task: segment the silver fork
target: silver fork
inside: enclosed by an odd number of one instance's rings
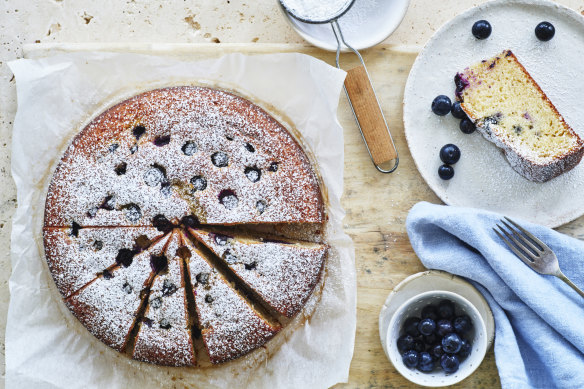
[[[498,223],[497,226],[501,232],[493,228],[495,232],[520,259],[533,270],[541,274],[556,276],[573,288],[577,292],[584,298],[584,292],[581,290],[562,273],[556,256],[553,252],[547,245],[509,218],[504,217],[505,220],[500,220],[504,227]]]

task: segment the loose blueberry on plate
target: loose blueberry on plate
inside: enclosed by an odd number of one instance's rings
[[[445,373],[449,374],[453,373],[457,371],[460,365],[459,358],[455,355],[445,354],[441,356],[440,363],[440,364]]]
[[[484,20],[480,20],[476,22],[475,22],[472,27],[472,33],[474,37],[480,40],[482,40],[488,38],[491,34],[492,30],[492,26],[491,25],[488,21]]]
[[[420,353],[419,354],[419,358],[417,369],[423,372],[431,372],[434,368],[434,361],[430,353],[426,352],[422,352]]]
[[[473,133],[476,129],[476,127],[474,123],[469,118],[465,118],[460,121],[459,127],[461,131],[465,134],[469,134]]]
[[[452,144],[445,144],[440,150],[440,159],[446,164],[450,164],[450,165],[454,164],[459,161],[461,154],[460,149],[456,145]]]
[[[554,37],[555,33],[555,27],[550,23],[546,21],[545,21],[538,24],[535,29],[535,34],[537,38],[541,41],[548,41],[552,39]]]
[[[444,164],[439,167],[438,172],[439,177],[444,180],[448,180],[452,178],[454,175],[454,169],[451,165]]]
[[[449,334],[448,334],[442,338],[442,346],[443,350],[447,353],[454,354],[460,351],[462,346],[462,340],[457,333],[451,333]]]
[[[419,332],[423,335],[431,335],[436,329],[436,325],[435,321],[429,318],[425,318],[427,319],[422,319],[419,323],[418,328]]]
[[[405,334],[398,338],[397,343],[397,347],[401,354],[402,353],[413,348],[414,340],[414,338],[410,335]]]
[[[442,337],[450,333],[454,332],[454,329],[450,320],[446,319],[442,319],[437,322],[437,326],[436,333],[440,336]]]
[[[418,328],[419,323],[420,319],[416,317],[411,317],[407,319],[406,319],[404,323],[404,327],[403,328],[405,333],[414,337],[416,337],[420,335]]]
[[[431,107],[432,110],[436,115],[443,116],[447,115],[450,112],[451,108],[451,101],[449,97],[444,95],[438,95],[433,101]]]
[[[463,119],[467,118],[467,116],[463,109],[462,110],[461,103],[458,101],[457,101],[453,103],[451,110],[452,115],[456,118],[459,119]]]
[[[411,368],[415,368],[418,364],[419,360],[419,353],[413,350],[409,350],[402,354],[402,358],[403,362],[407,367]]]
[[[472,326],[470,317],[467,315],[462,315],[457,317],[456,317],[453,322],[454,330],[458,333],[463,334],[469,330],[470,330]]]
[[[438,312],[440,317],[444,319],[450,319],[454,316],[455,310],[454,304],[452,301],[448,300],[441,300],[438,305]]]

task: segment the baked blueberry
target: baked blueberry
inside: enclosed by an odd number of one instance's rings
[[[435,321],[439,319],[437,310],[436,306],[432,305],[427,305],[422,309],[421,314],[422,319],[429,318]]]
[[[209,294],[208,293],[205,297],[205,302],[208,302],[206,303],[211,304],[214,300],[214,298]]]
[[[476,22],[475,22],[472,27],[472,33],[474,37],[480,40],[482,40],[487,38],[491,35],[492,31],[492,27],[490,23],[488,21],[484,20],[480,20]]]
[[[230,210],[236,208],[238,205],[238,199],[236,194],[232,190],[226,189],[227,190],[222,190],[219,194],[218,198],[220,203],[225,206],[226,209]]]
[[[450,319],[454,317],[455,309],[454,303],[452,301],[448,300],[441,300],[438,305],[438,310],[439,316],[443,319]]]
[[[455,372],[459,369],[460,363],[458,357],[455,355],[447,354],[445,354],[441,356],[440,360],[440,364],[445,373],[450,374],[454,373]]]
[[[410,317],[405,320],[403,327],[405,333],[410,335],[414,337],[416,337],[420,335],[418,328],[419,322],[420,324],[420,319],[416,317]]]
[[[165,329],[170,329],[171,327],[171,325],[168,319],[162,318],[159,323],[160,327],[160,328]]]
[[[223,152],[215,152],[211,157],[212,163],[217,167],[223,167],[227,166],[229,162],[229,158],[227,154]]]
[[[110,195],[106,196],[99,207],[99,208],[104,209],[110,211],[115,209],[116,199],[117,198],[113,195]]]
[[[126,282],[122,285],[122,289],[128,294],[132,293],[133,289],[131,285],[127,282]]]
[[[162,296],[169,296],[176,292],[177,290],[177,286],[169,280],[167,279],[165,279],[163,283],[162,292]]]
[[[278,169],[278,162],[273,162],[269,165],[268,170],[268,171],[272,172],[276,172]]]
[[[152,270],[157,273],[165,270],[168,266],[168,260],[166,256],[164,255],[151,255],[151,259],[150,262]]]
[[[139,206],[135,204],[131,203],[123,206],[124,214],[127,219],[132,223],[135,223],[139,221],[142,216],[141,210]]]
[[[193,215],[188,215],[181,218],[181,224],[186,227],[190,227],[193,228],[199,225],[199,221],[197,217]]]
[[[254,146],[249,143],[247,143],[246,142],[245,147],[248,151],[253,153],[254,151],[255,153],[255,149]]]
[[[170,232],[174,227],[174,226],[164,215],[160,214],[157,215],[152,218],[152,225],[159,231],[166,233]]]
[[[454,169],[451,165],[444,164],[439,167],[438,172],[439,177],[444,180],[450,180],[454,175]]]
[[[159,136],[154,139],[154,144],[159,147],[161,147],[169,144],[171,139],[171,136],[169,135],[161,135],[163,136]]]
[[[453,103],[451,110],[452,116],[458,119],[462,119],[467,118],[467,116],[463,109],[462,110],[461,103],[458,101],[457,101]]]
[[[451,101],[449,97],[444,95],[438,95],[433,101],[431,105],[431,109],[436,115],[443,116],[447,115],[451,110]]]
[[[244,173],[248,179],[252,182],[256,182],[260,180],[261,176],[261,170],[255,167],[246,167],[244,171]]]
[[[100,251],[103,247],[103,242],[99,240],[95,240],[93,244],[93,246],[96,251]]]
[[[81,226],[77,223],[74,221],[73,220],[70,235],[71,236],[78,237],[79,233],[79,231],[81,228]]]
[[[121,266],[125,267],[129,267],[132,263],[133,261],[134,251],[126,248],[121,248],[123,249],[120,249],[116,257],[116,263]]]
[[[408,350],[402,354],[402,360],[404,364],[405,365],[409,368],[414,368],[418,365],[419,359],[419,353],[413,350]]]
[[[261,200],[258,200],[256,203],[256,209],[258,210],[259,214],[261,214],[265,211],[266,207],[267,206],[265,201]]]
[[[165,196],[170,196],[171,192],[171,186],[170,182],[166,181],[163,181],[161,184],[161,189],[160,187],[161,193]]]
[[[162,304],[162,300],[161,297],[156,297],[150,301],[150,307],[154,309],[158,309],[160,308]]]
[[[443,350],[447,353],[454,354],[460,351],[462,346],[462,340],[457,333],[451,333],[449,334],[448,334],[443,337],[441,342]]]
[[[473,121],[468,118],[465,118],[460,121],[459,126],[460,130],[465,134],[469,134],[473,133],[476,129],[476,126]]]
[[[461,154],[460,149],[456,145],[452,144],[445,144],[440,150],[439,156],[442,161],[446,164],[450,164],[450,165],[454,164],[459,161]]]
[[[203,272],[196,275],[196,279],[197,283],[199,283],[203,285],[207,284],[209,279],[209,273],[207,273]]]
[[[244,264],[245,269],[248,270],[252,270],[256,268],[257,267],[257,263],[258,262],[254,261],[248,264]]]
[[[196,176],[192,177],[190,181],[193,186],[193,192],[205,190],[207,187],[207,181],[205,177],[198,175],[200,176]]]
[[[164,168],[156,164],[154,164],[146,171],[143,177],[145,183],[149,186],[156,186],[162,182],[166,181],[166,172]]]
[[[405,351],[413,349],[414,339],[411,335],[405,334],[404,334],[397,339],[397,346],[398,350],[400,353],[404,353]]]
[[[550,22],[544,21],[543,21],[536,26],[535,30],[535,34],[537,38],[541,41],[548,41],[552,39],[554,37],[555,33],[555,28]]]
[[[463,339],[462,342],[461,347],[458,353],[458,356],[463,359],[469,356],[472,350],[472,344],[468,341]]]
[[[436,325],[435,321],[429,318],[424,319],[420,320],[418,327],[418,331],[423,335],[431,335],[436,329]]]
[[[231,250],[227,249],[223,254],[223,258],[229,265],[234,264],[238,261],[238,258],[237,257]]]
[[[436,333],[440,336],[442,337],[450,333],[454,332],[454,329],[450,320],[446,319],[442,319],[437,322],[437,326]]]
[[[453,322],[453,326],[455,331],[460,334],[464,334],[472,328],[472,323],[470,317],[467,315],[462,315],[456,317]]]
[[[434,368],[434,360],[429,352],[420,352],[419,355],[417,369],[423,372],[431,372]]]
[[[145,127],[141,125],[137,125],[137,126],[133,128],[132,132],[136,139],[137,140],[139,140],[142,135],[146,132],[146,128]]]
[[[126,162],[122,162],[116,166],[114,170],[117,175],[123,175],[126,173],[127,169],[127,164]]]
[[[182,147],[181,149],[183,153],[187,156],[191,156],[195,154],[197,152],[198,148],[195,142],[193,141],[187,141]]]
[[[230,236],[219,234],[214,234],[214,240],[217,245],[224,246],[228,244],[229,239],[232,239],[232,237]]]

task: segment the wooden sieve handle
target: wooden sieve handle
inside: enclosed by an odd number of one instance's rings
[[[360,126],[374,163],[378,166],[397,158],[397,153],[389,132],[380,107],[378,103],[372,86],[364,66],[360,65],[348,71],[344,84],[350,101]]]

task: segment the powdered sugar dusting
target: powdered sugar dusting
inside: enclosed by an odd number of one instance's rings
[[[316,21],[325,21],[333,18],[347,9],[354,0],[330,0],[326,1],[318,0],[282,0],[282,3],[289,12],[300,19]]]

